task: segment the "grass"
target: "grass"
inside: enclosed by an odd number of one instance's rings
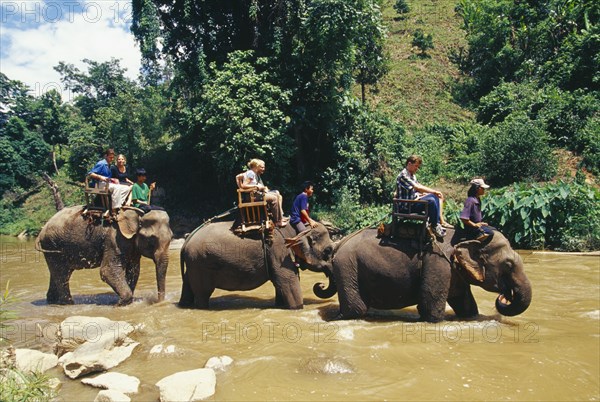
[[[456,2],[448,0],[417,0],[409,1],[410,11],[401,18],[393,8],[395,0],[385,0],[382,12],[388,31],[386,50],[390,58],[390,71],[375,88],[369,86],[367,94],[367,103],[386,112],[409,130],[431,124],[461,122],[473,120],[473,113],[454,102],[452,96],[452,88],[460,76],[458,68],[451,62],[449,56],[452,49],[458,49],[466,46],[464,32],[460,29],[461,21],[455,14],[454,9]],[[420,51],[411,45],[413,33],[418,28],[433,36],[434,49],[427,50],[428,57],[422,58],[417,55]],[[357,88],[355,94],[359,96],[361,88]]]

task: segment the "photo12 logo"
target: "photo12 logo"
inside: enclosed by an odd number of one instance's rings
[[[104,19],[109,19],[116,24],[130,24],[132,20],[132,10],[131,1],[60,1],[2,1],[0,4],[0,21],[4,24],[33,24],[67,22],[73,23],[77,18],[82,18],[85,22],[92,23],[96,23]]]
[[[400,327],[402,342],[433,342],[438,343],[442,342],[453,343],[539,343],[539,337],[538,339],[539,328],[538,324],[530,322],[517,325],[505,325],[495,321],[486,322],[468,323],[463,322],[425,323],[405,324]]]
[[[295,322],[284,323],[274,322],[250,322],[242,323],[238,322],[234,323],[222,322],[203,322],[201,326],[201,338],[203,342],[217,340],[223,343],[257,343],[261,341],[270,343],[279,342],[298,343],[304,338],[315,343],[335,343],[340,342],[336,337],[339,329],[338,324],[324,323],[315,323],[306,328]]]

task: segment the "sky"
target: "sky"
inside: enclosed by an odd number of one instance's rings
[[[64,87],[60,81],[60,75],[52,68],[62,61],[74,65],[83,71],[87,71],[82,59],[88,59],[99,62],[108,61],[112,58],[120,59],[120,65],[127,69],[126,75],[133,80],[137,78],[140,66],[140,51],[130,31],[131,21],[131,0],[0,0],[0,71],[10,79],[22,81],[30,87],[32,95],[38,96],[50,89],[56,89],[66,102],[73,97]]]

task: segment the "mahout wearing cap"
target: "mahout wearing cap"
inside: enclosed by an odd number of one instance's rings
[[[487,189],[491,187],[485,183],[483,179],[474,179],[470,181],[471,186],[472,185],[475,185],[482,188]]]

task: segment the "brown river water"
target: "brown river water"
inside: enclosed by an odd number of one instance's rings
[[[76,271],[71,280],[71,288],[76,304],[72,306],[48,306],[45,301],[49,275],[43,256],[35,251],[33,242],[1,237],[0,286],[3,291],[10,280],[11,293],[19,299],[13,307],[20,317],[8,325],[1,334],[17,347],[51,351],[52,335],[62,320],[73,315],[101,316],[128,322],[138,328],[130,336],[140,343],[130,358],[111,371],[137,376],[141,382],[139,393],[131,396],[133,401],[156,401],[159,397],[155,382],[176,372],[201,368],[211,356],[229,355],[235,361],[223,372],[218,372],[216,393],[210,400],[569,400],[600,400],[600,256],[520,252],[533,287],[533,300],[529,309],[520,316],[503,318],[494,309],[495,295],[475,287],[473,292],[480,310],[480,317],[473,321],[455,321],[449,309],[447,322],[436,324],[416,323],[416,308],[390,311],[374,311],[364,320],[326,321],[337,313],[337,296],[328,300],[318,299],[312,292],[312,283],[323,280],[323,274],[301,272],[305,304],[303,311],[274,310],[274,290],[270,282],[251,292],[215,291],[211,311],[180,309],[176,305],[180,295],[179,250],[172,250],[167,281],[167,301],[155,304],[156,290],[153,263],[144,258],[134,304],[120,308],[113,307],[116,297],[110,288],[100,280],[98,269]],[[58,401],[93,401],[99,390],[66,377],[58,367],[47,373],[62,380]],[[174,353],[149,353],[154,345],[174,346]]]

